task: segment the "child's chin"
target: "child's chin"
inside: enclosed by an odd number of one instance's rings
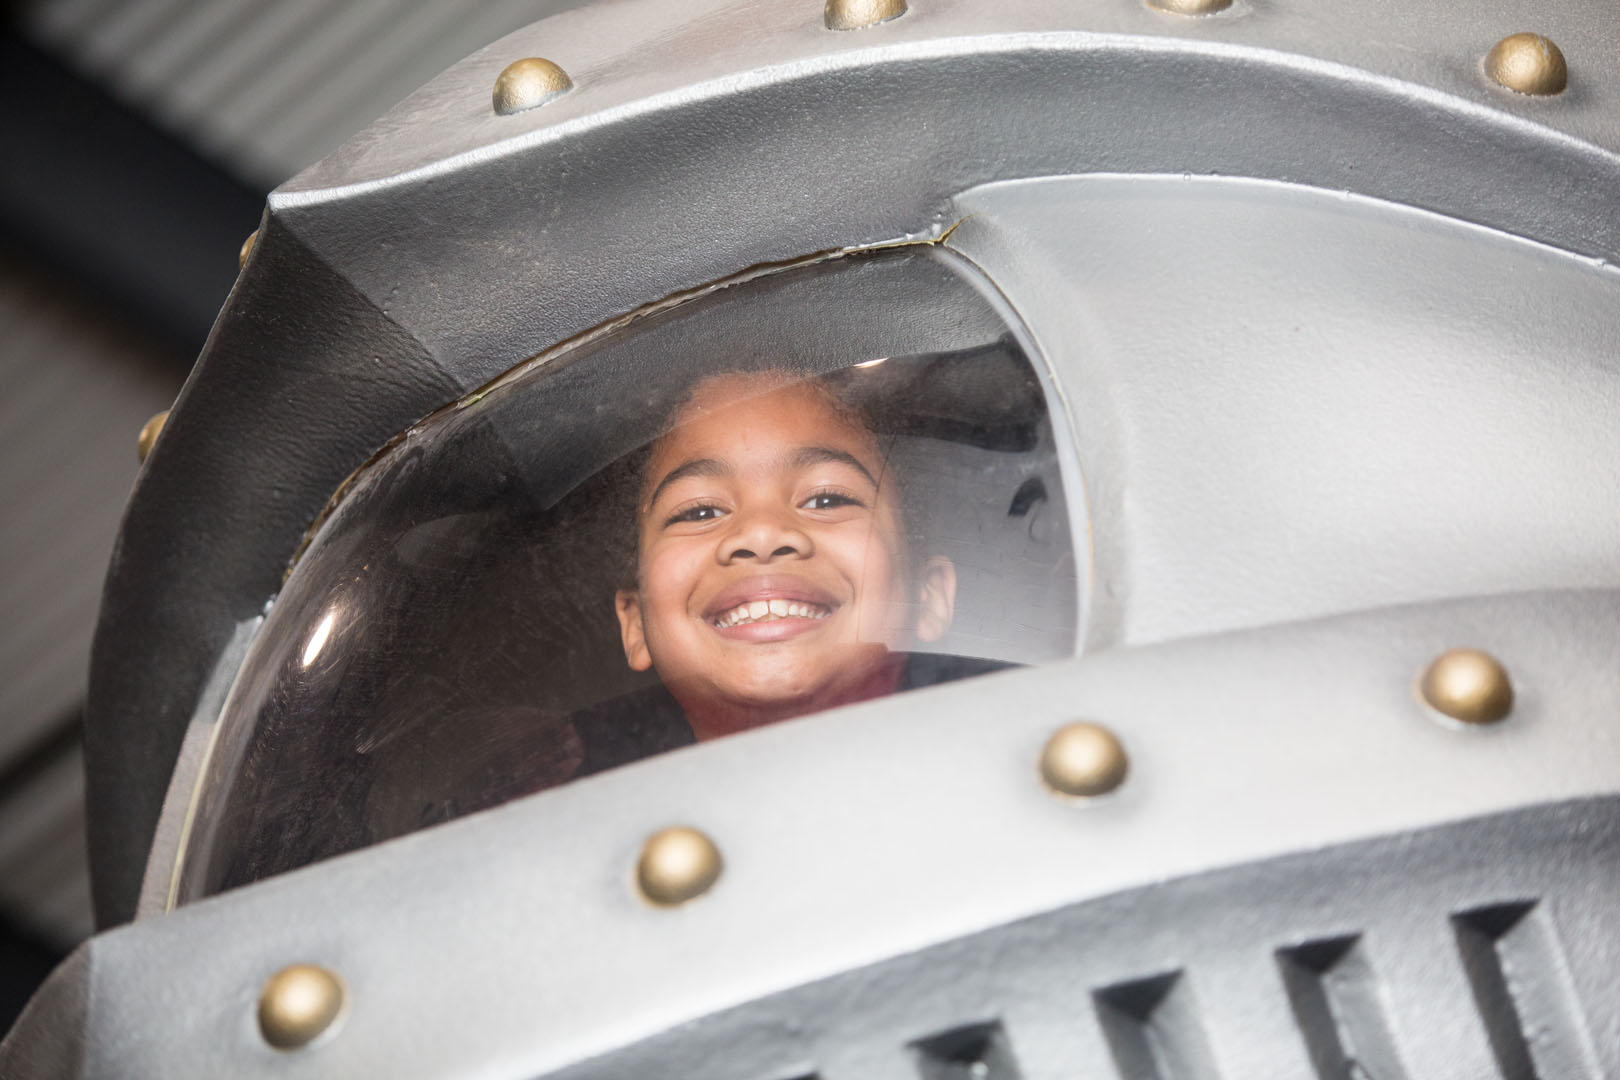
[[[884,645],[867,645],[840,651],[835,661],[824,666],[789,666],[763,664],[754,670],[733,667],[727,688],[730,698],[754,708],[791,710],[799,713],[827,708],[869,696],[882,689],[866,685],[882,676],[890,653]]]
[[[766,709],[775,708],[813,708],[818,697],[827,691],[817,680],[793,679],[751,679],[738,678],[725,688],[727,698],[752,708]]]

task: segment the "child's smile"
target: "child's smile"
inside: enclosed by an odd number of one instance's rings
[[[640,508],[638,589],[620,592],[617,603],[627,660],[637,671],[653,668],[684,708],[700,738],[890,692],[900,672],[890,647],[910,637],[908,570],[895,484],[883,482],[886,463],[874,436],[818,386],[768,374],[718,376],[704,381],[653,451]]]
[[[737,640],[753,641],[782,640],[813,628],[815,624],[829,617],[839,606],[837,600],[825,592],[789,575],[769,575],[746,580],[729,590],[709,608],[705,615],[722,635]]]

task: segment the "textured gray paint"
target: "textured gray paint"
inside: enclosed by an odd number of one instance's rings
[[[401,414],[417,418],[458,394],[459,385],[383,314],[368,304],[271,220],[262,231],[246,276],[238,283],[138,482],[112,559],[93,651],[86,716],[86,761],[90,778],[89,839],[98,919],[103,925],[131,917],[170,771],[206,681],[240,622],[256,616],[279,587],[283,567],[319,506],[350,470],[399,429]]]
[[[1010,0],[992,7],[964,0],[918,3],[904,17],[860,33],[826,33],[819,4],[711,2],[682,9],[645,1],[585,8],[544,18],[474,53],[409,97],[377,123],[288,185],[293,192],[385,180],[467,156],[487,157],[490,146],[518,150],[646,109],[666,110],[828,70],[869,68],[932,54],[964,60],[977,53],[1126,52],[1241,57],[1292,67],[1323,77],[1362,78],[1457,112],[1518,117],[1612,152],[1620,150],[1620,120],[1611,109],[1620,93],[1620,74],[1607,51],[1618,31],[1604,0],[1574,0],[1551,7],[1526,0],[1499,0],[1474,6],[1466,20],[1447,4],[1382,1],[1334,6],[1314,0],[1242,0],[1220,17],[1197,19],[1172,17],[1132,0],[1061,4],[1045,0]],[[1484,80],[1479,63],[1493,42],[1518,28],[1545,32],[1564,47],[1572,70],[1570,94],[1547,100],[1512,94]],[[508,62],[530,54],[552,58],[572,74],[578,90],[554,106],[509,117],[495,116],[488,103],[495,76]],[[1077,125],[1125,134],[1127,110],[1108,110],[1081,85],[1060,86],[1042,81],[1038,65],[1022,71],[1026,99],[1065,99],[1084,108]],[[1233,148],[1265,139],[1264,133],[1234,130],[1243,102],[1217,97],[1191,99],[1155,118],[1173,128],[1192,118],[1220,128]],[[847,135],[865,142],[893,104],[877,98],[849,119]],[[952,132],[966,139],[993,137],[1009,144],[1015,131],[1005,120],[999,133]],[[1276,133],[1305,150],[1309,127]],[[917,125],[909,141],[931,143],[941,136]],[[959,68],[964,90],[974,90],[971,64]],[[1016,118],[1018,103],[994,99],[985,106],[1006,109]],[[416,140],[396,138],[407,127],[420,134]],[[894,95],[912,97],[904,85],[893,82]]]
[[[1473,1024],[1461,967],[1449,914],[1487,904],[1547,896],[1570,953],[1571,993],[1587,1004],[1594,1046],[1611,1057],[1619,1046],[1606,974],[1620,958],[1620,935],[1599,932],[1613,911],[1582,897],[1611,894],[1614,832],[1586,810],[1551,815],[1537,833],[1483,826],[1427,848],[1417,834],[1429,827],[1614,792],[1620,773],[1620,677],[1611,661],[1620,626],[1616,591],[1590,590],[1435,603],[1132,648],[916,692],[675,752],[205,901],[97,938],[91,1076],[171,1075],[176,1061],[200,1075],[534,1076],[615,1050],[717,1011],[1046,912],[1135,889],[1141,927],[1086,946],[1114,917],[1072,938],[1097,961],[1054,1008],[1101,988],[1171,972],[1226,941],[1243,946],[1209,988],[1193,966],[1189,984],[1213,1053],[1231,1076],[1265,1076],[1275,1055],[1303,1062],[1271,950],[1363,929],[1376,968],[1405,962],[1384,936],[1415,942],[1416,983],[1390,984],[1389,1020],[1414,1076],[1477,1076],[1483,1041],[1465,1054],[1427,1029]],[[857,1024],[897,1023],[880,1044],[852,1037],[844,1053],[897,1055],[904,1040],[1003,1014],[1020,1055],[1027,1040],[1068,1038],[1051,1018],[1024,1034],[1020,1014],[998,990],[1018,967],[985,968],[1001,946],[967,944],[948,948],[930,998],[906,979],[858,978],[847,996]],[[339,1035],[307,1055],[278,1057],[259,1042],[251,1018],[258,987],[270,972],[297,960],[332,965],[354,988],[353,1009]],[[1492,650],[1513,672],[1519,703],[1506,723],[1480,731],[1442,724],[1417,704],[1412,682],[1431,656],[1462,641]],[[1082,807],[1055,800],[1036,781],[1034,761],[1048,732],[1077,715],[1109,723],[1131,752],[1132,774],[1118,794]],[[710,830],[727,858],[726,873],[710,895],[677,910],[654,910],[635,899],[629,876],[642,837],[675,821]],[[1320,865],[1231,894],[1220,884],[1162,885],[1202,873],[1377,837],[1393,864]],[[812,1021],[794,1012],[778,1020],[784,1046],[832,1047],[837,1032],[795,1043]],[[1432,866],[1440,891],[1408,890],[1405,875]],[[843,1064],[843,1075],[892,1075],[890,1066]],[[1252,999],[1220,989],[1260,979]],[[1425,979],[1448,987],[1444,998],[1424,992]]]
[[[1620,270],[1550,248],[1408,208],[1274,183],[1198,178],[1092,177],[995,185],[959,196],[952,211],[966,220],[949,241],[999,283],[1054,368],[1074,424],[1092,517],[1094,608],[1087,639],[1092,648],[1199,634],[1433,598],[1620,584]]]
[[[781,1080],[812,1074],[821,1080],[927,1080],[934,1075],[1031,1080],[1210,1080],[1261,1077],[1271,1080],[1469,1080],[1498,1075],[1490,1034],[1513,1039],[1514,1008],[1552,1012],[1521,1041],[1546,1080],[1597,1080],[1620,1067],[1613,1022],[1612,945],[1620,926],[1612,895],[1620,885],[1619,806],[1613,799],[1525,812],[1150,886],[1045,914],[749,1003],[679,1027],[621,1051],[547,1075],[554,1080],[597,1080],[649,1076],[678,1080]],[[1455,915],[1505,900],[1531,903],[1529,919],[1546,934],[1523,965],[1564,971],[1562,986],[1540,986],[1536,971],[1517,971],[1505,1011],[1484,1010],[1475,998],[1450,924]],[[1301,1019],[1278,966],[1278,951],[1351,938],[1354,952],[1318,978],[1342,1011]],[[984,1071],[928,1072],[915,1044],[991,1021],[999,1026],[1001,1053],[983,1056]],[[1317,1070],[1306,1056],[1310,1040],[1341,1035],[1355,1023],[1343,1006],[1354,1000],[1375,1011],[1388,1041],[1381,1053],[1345,1046]]]
[[[176,418],[175,433],[137,493],[109,586],[90,701],[90,770],[103,790],[90,816],[101,920],[129,917],[168,775],[199,688],[235,623],[261,609],[302,532],[338,481],[392,433],[521,359],[607,318],[759,262],[907,235],[934,235],[952,221],[952,197],[973,185],[1020,177],[1087,172],[1211,173],[1285,180],[1405,202],[1603,258],[1620,252],[1615,70],[1600,59],[1620,29],[1590,0],[1547,13],[1504,0],[1459,19],[1445,5],[1276,3],[1206,20],[1177,19],[1119,0],[1080,14],[1067,5],[921,5],[905,18],[851,35],[823,32],[813,4],[751,4],[672,9],[637,0],[553,17],[453,68],[331,159],[273,194],[262,246],[232,297]],[[1556,100],[1525,99],[1487,85],[1475,65],[1490,41],[1532,16],[1570,49],[1576,81]],[[580,88],[551,106],[499,120],[489,115],[488,86],[508,58],[535,50],[561,60]],[[118,641],[142,641],[140,657],[119,655]]]
[[[644,107],[605,111],[383,181],[333,165],[289,184],[269,200],[291,229],[346,272],[359,290],[393,312],[436,356],[488,377],[525,355],[657,296],[701,284],[747,265],[796,257],[818,249],[936,232],[948,223],[948,199],[965,188],[1008,178],[1088,172],[1219,174],[1283,179],[1413,204],[1607,258],[1620,253],[1620,224],[1611,212],[1620,169],[1613,154],[1492,112],[1340,69],[1296,63],[1274,54],[1199,48],[1172,42],[1057,33],[1049,37],[960,39],[860,58],[860,65],[809,64],[742,79],[724,95],[684,94]],[[414,145],[435,143],[406,123],[432,120],[419,110],[384,118],[372,135]],[[1227,102],[1219,123],[1187,101]],[[475,302],[486,317],[471,324],[460,314]]]
[[[1443,4],[1260,2],[1210,20],[1174,20],[1135,4],[936,4],[858,35],[824,34],[814,4],[663,7],[638,0],[550,20],[459,65],[324,165],[272,196],[266,232],[138,489],[109,584],[93,684],[90,746],[102,918],[127,917],[180,735],[234,627],[261,610],[302,530],[339,480],[394,431],[529,354],[638,305],[768,259],[939,231],[976,206],[953,245],[989,268],[1049,354],[1073,420],[1096,518],[1098,579],[1117,598],[1092,621],[1095,651],[1074,661],[943,687],[684,750],[106,933],[94,943],[89,1075],[396,1075],[603,1075],[658,1074],[912,1076],[978,1039],[1029,1078],[1175,1058],[1197,1077],[1302,1076],[1326,1045],[1364,1042],[1417,1077],[1475,1077],[1514,1062],[1616,1072],[1613,794],[1620,777],[1613,536],[1613,273],[1589,261],[1619,254],[1616,24],[1598,0],[1549,9],[1501,0],[1459,13]],[[276,1056],[256,1038],[251,1011],[264,977],[295,960],[331,964],[356,993],[343,1031],[306,1055]],[[1519,705],[1503,726],[1463,731],[1424,714],[1412,682],[1433,654],[1460,643],[1490,648],[1513,672]],[[1126,740],[1134,768],[1118,795],[1081,808],[1048,797],[1032,775],[1046,733],[1076,715],[1104,720]],[[628,885],[640,839],[674,821],[711,830],[729,867],[713,894],[674,912],[646,909]],[[1563,41],[1575,71],[1569,93],[1538,102],[1486,86],[1476,61],[1493,40],[1528,23]],[[488,114],[488,86],[505,61],[535,51],[562,61],[580,90],[503,126]],[[1348,191],[1454,219],[1290,188],[1205,184],[962,191],[1000,181],[1079,173],[1219,174]],[[1341,947],[1356,961],[1311,984],[1355,1026],[1308,1035],[1311,993],[1287,994],[1276,951],[1315,957]],[[1093,266],[1060,249],[1065,231],[1116,256]],[[1290,335],[1296,310],[1313,337],[1308,364]],[[1499,985],[1544,987],[1520,1013]],[[1540,1031],[1558,1047],[1514,1046]]]

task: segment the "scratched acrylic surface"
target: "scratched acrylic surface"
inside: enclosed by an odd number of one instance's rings
[[[210,894],[680,746],[919,687],[1073,654],[1081,596],[1071,517],[1078,478],[1065,475],[1044,379],[982,281],[956,259],[929,248],[823,261],[710,290],[544,355],[404,434],[350,480],[314,533],[242,665],[199,787],[176,900]]]

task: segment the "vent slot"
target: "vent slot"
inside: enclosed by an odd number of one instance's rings
[[[917,1054],[919,1076],[924,1080],[1020,1080],[1020,1072],[1001,1025],[993,1021],[964,1026],[912,1043],[912,1049]]]
[[[1319,1080],[1405,1080],[1408,1075],[1397,1052],[1375,976],[1358,934],[1314,941],[1277,951],[1277,959],[1290,1002]]]
[[[1548,914],[1536,901],[1519,901],[1476,909],[1452,915],[1464,967],[1504,1080],[1598,1080],[1601,1076],[1563,952]]]
[[[1219,1073],[1199,1019],[1192,991],[1181,971],[1110,986],[1093,992],[1097,1013],[1120,1075],[1128,1080],[1218,1080]]]

